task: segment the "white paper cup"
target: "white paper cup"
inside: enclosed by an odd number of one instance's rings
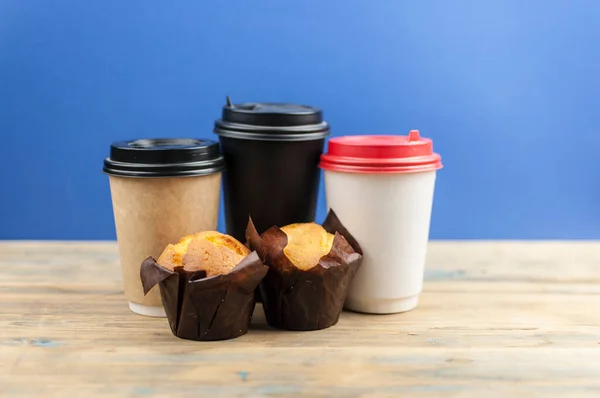
[[[373,137],[345,137],[335,138],[330,141],[329,154],[323,155],[321,166],[324,170],[327,205],[334,210],[343,224],[356,239],[363,250],[363,262],[350,287],[344,308],[364,313],[385,314],[409,311],[417,306],[419,295],[422,289],[436,173],[441,166],[439,155],[432,153],[432,141],[420,137],[412,131],[408,137],[393,136],[387,140],[385,136]],[[398,157],[404,153],[417,156]],[[390,145],[388,153],[383,148]],[[374,158],[378,153],[382,158]]]

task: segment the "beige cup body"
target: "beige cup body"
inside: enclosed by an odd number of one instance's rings
[[[221,177],[221,173],[192,177],[152,178],[141,178],[110,176],[110,185],[123,279],[123,288],[129,302],[143,306],[162,307],[158,285],[145,296],[143,292],[140,276],[140,265],[145,258],[152,255],[156,260],[168,243],[177,243],[181,237],[201,231],[216,230],[217,226]]]

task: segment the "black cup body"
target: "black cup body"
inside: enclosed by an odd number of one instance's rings
[[[260,234],[275,224],[281,227],[292,223],[312,222],[315,218],[320,178],[319,160],[324,146],[325,138],[302,141],[274,141],[239,139],[221,136],[220,140],[221,150],[228,168],[223,175],[223,185],[226,225],[227,233],[245,243],[245,231],[250,216]]]

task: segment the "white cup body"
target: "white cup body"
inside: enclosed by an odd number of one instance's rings
[[[359,312],[379,314],[404,312],[417,307],[419,293],[422,289],[436,174],[435,171],[412,173],[379,174],[340,172],[324,170],[327,206],[334,210],[343,224],[360,244],[364,255],[362,264],[350,287],[345,308]]]

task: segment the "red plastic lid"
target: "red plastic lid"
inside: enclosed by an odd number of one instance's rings
[[[410,173],[432,171],[442,168],[441,158],[439,154],[433,152],[433,142],[427,138],[421,138],[418,130],[411,130],[408,136],[390,136],[374,135],[337,137],[329,140],[328,152],[321,155],[320,167],[326,170],[347,172],[366,173]]]

